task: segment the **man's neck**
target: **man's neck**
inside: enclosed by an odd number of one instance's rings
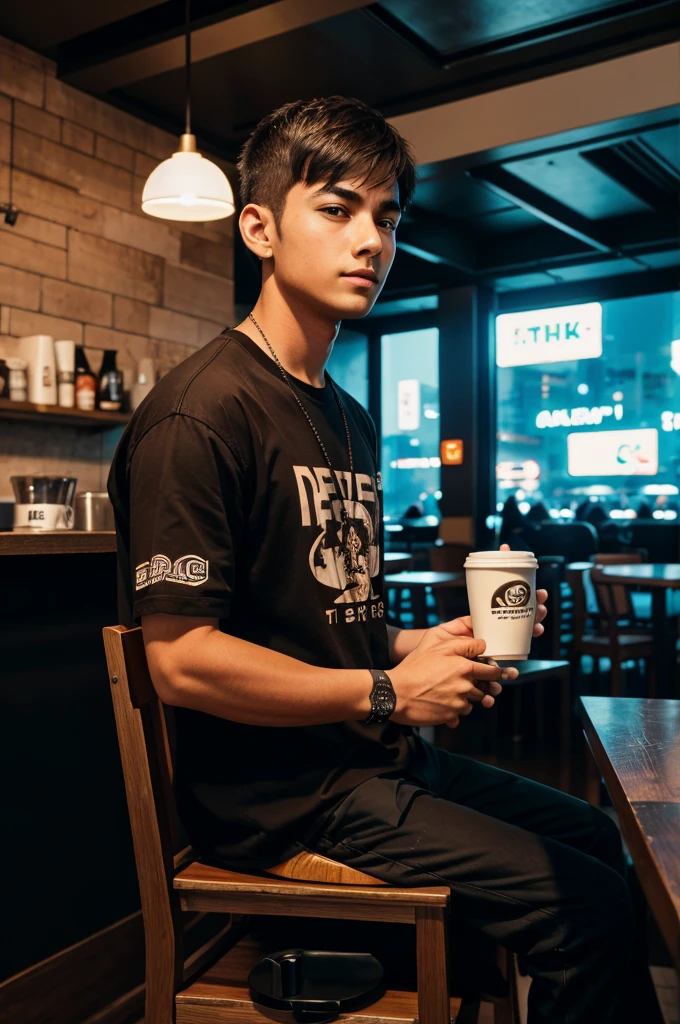
[[[296,378],[319,388],[325,387],[324,371],[333,347],[339,325],[308,309],[294,308],[277,290],[269,289],[266,295],[264,287],[253,310],[253,315],[286,371]],[[252,320],[248,317],[236,329],[249,336],[271,359],[271,352]]]

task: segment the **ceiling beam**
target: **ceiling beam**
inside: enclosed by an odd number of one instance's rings
[[[412,207],[399,224],[396,237],[397,248],[428,262],[436,264],[443,264],[470,275],[474,274],[475,248],[472,240],[451,224],[443,223],[441,219],[417,207]]]
[[[243,12],[243,5],[221,19],[193,30],[191,34],[192,62],[198,62],[314,23],[365,6],[366,0],[276,0]],[[139,41],[139,46],[132,51],[112,56],[101,61],[71,69],[67,67],[59,69],[60,77],[77,87],[95,94],[99,94],[182,67],[185,61],[183,30],[181,25],[175,37],[151,43]]]
[[[673,202],[673,195],[662,188],[634,165],[619,149],[605,148],[591,149],[580,154],[587,161],[635,197],[655,211],[677,217],[680,210],[677,200]]]
[[[613,252],[611,246],[600,237],[596,227],[587,219],[533,186],[523,181],[499,165],[487,165],[489,166],[471,169],[466,173],[484,183],[489,189],[553,227],[571,236],[591,248],[607,253]]]
[[[488,235],[478,243],[475,271],[482,276],[506,276],[525,273],[593,263],[621,256],[631,259],[644,258],[647,253],[675,251],[678,245],[676,221],[658,214],[645,212],[608,219],[607,240],[611,243],[612,252],[603,252],[584,247],[582,243],[571,237],[557,233],[545,224],[520,232]]]
[[[622,298],[677,290],[677,266],[658,270],[650,270],[604,278],[600,278],[545,286],[537,288],[505,291],[497,294],[497,312],[524,311],[530,309],[551,307],[568,304]]]
[[[390,122],[412,143],[419,165],[485,152],[503,146],[520,143],[669,107],[680,104],[680,81],[677,72],[680,55],[680,43],[669,43],[624,56],[485,93],[391,117]]]

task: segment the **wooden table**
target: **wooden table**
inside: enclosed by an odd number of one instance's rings
[[[657,677],[659,681],[658,692],[665,696],[679,696],[677,664],[675,649],[675,637],[673,637],[673,648],[671,653],[669,637],[666,594],[667,590],[680,589],[680,564],[654,564],[645,563],[601,567],[603,574],[614,582],[625,585],[632,585],[652,591],[652,629],[656,654]]]
[[[405,571],[398,573],[386,575],[384,580],[386,589],[407,590],[411,593],[414,621],[413,628],[427,628],[427,609],[426,600],[427,588],[465,587],[465,572]]]
[[[655,917],[678,972],[680,973],[680,700],[598,697],[581,697],[581,715],[586,739],[599,773],[603,778],[618,816],[621,829],[651,910]]]

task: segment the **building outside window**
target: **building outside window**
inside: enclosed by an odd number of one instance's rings
[[[540,499],[552,518],[583,517],[583,503],[601,502],[611,518],[635,518],[639,513],[659,519],[677,519],[680,482],[680,292],[626,298],[519,314],[504,314],[496,319],[496,345],[498,369],[497,474],[497,511],[511,493],[525,512]]]
[[[436,327],[381,336],[381,351],[382,469],[385,519],[398,519],[407,514],[433,517],[433,524],[439,520],[440,477],[439,372],[439,332]]]

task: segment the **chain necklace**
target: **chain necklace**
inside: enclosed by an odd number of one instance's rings
[[[333,467],[325,446],[310,416],[300,398],[295,387],[266,336],[252,314],[249,312],[249,318],[253,323],[268,347],[285,381],[291,390],[298,404],[309,424],[317,440],[331,472],[333,474]],[[328,380],[341,413],[345,428],[349,458],[350,471],[353,475],[354,468],[351,438],[346,413],[338,391],[329,375]]]

